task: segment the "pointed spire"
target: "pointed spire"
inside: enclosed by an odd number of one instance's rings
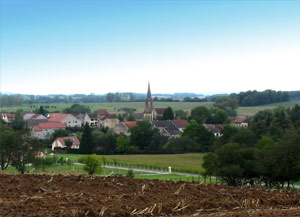
[[[150,86],[150,82],[148,82],[148,86],[147,99],[151,99],[152,98],[151,93]]]

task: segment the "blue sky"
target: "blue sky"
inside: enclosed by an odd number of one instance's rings
[[[110,92],[146,92],[148,80],[153,93],[193,92],[198,93],[215,93],[270,89],[281,90],[300,90],[300,1],[259,0],[209,1],[151,0],[129,1],[64,0],[0,0],[1,11],[0,72],[1,92],[8,92],[30,94],[46,94],[61,93],[66,94],[83,93],[87,94],[92,93],[100,94]]]

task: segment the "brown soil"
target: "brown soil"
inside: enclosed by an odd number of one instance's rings
[[[300,216],[300,193],[286,191],[268,190],[262,190],[250,188],[241,188],[225,186],[179,182],[151,180],[145,180],[111,177],[80,176],[48,175],[2,175],[0,177],[0,216],[65,216],[69,217],[84,216],[236,216]]]

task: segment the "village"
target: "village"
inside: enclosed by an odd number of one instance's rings
[[[120,121],[118,117],[114,114],[109,113],[106,109],[100,109],[93,113],[70,114],[62,113],[49,113],[45,115],[35,113],[31,111],[22,111],[21,116],[25,123],[26,128],[30,129],[31,135],[34,138],[41,140],[49,139],[56,130],[62,129],[64,130],[68,128],[82,128],[87,124],[92,128],[99,130],[105,128],[113,130],[118,135],[123,135],[130,136],[130,129],[136,126],[138,121],[147,120],[153,127],[158,129],[161,135],[166,137],[170,140],[180,137],[188,123],[188,120],[183,120],[178,117],[175,119],[172,118],[168,120],[161,120],[167,108],[156,108],[153,101],[151,92],[150,83],[148,83],[147,97],[145,101],[145,108],[143,113],[133,113],[134,117],[134,121],[126,120]],[[71,149],[80,149],[80,142],[75,133],[73,135],[63,137],[59,137],[54,140],[51,145],[51,149],[54,150],[57,148],[66,148],[66,140],[72,141]],[[204,122],[203,126],[214,134],[214,136],[219,137],[223,134],[221,132],[224,128],[225,124],[205,124]],[[246,118],[236,117],[230,117],[231,124],[238,127],[248,127],[248,121]],[[14,113],[1,113],[1,118],[5,123],[10,124],[14,119]]]

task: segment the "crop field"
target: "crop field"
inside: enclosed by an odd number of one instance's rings
[[[135,109],[139,112],[143,112],[145,106],[144,102],[120,102],[118,103],[80,103],[83,105],[89,106],[92,112],[96,111],[100,109],[107,109],[111,113],[120,113],[120,108],[130,108]],[[50,108],[45,108],[51,112],[60,111],[60,113],[64,109],[74,104],[68,103],[50,103],[48,104],[34,104],[30,105],[28,104],[24,104],[21,106],[10,107],[6,107],[0,108],[0,112],[14,112],[19,109],[26,111],[32,111],[39,108],[41,106],[50,106]],[[271,104],[262,106],[246,107],[239,107],[237,110],[238,115],[243,117],[248,116],[252,116],[258,112],[267,109],[272,109],[278,107],[278,106],[289,107],[299,104],[300,106],[300,100],[293,100],[293,101]],[[169,106],[176,110],[181,109],[185,111],[190,112],[194,108],[198,106],[205,106],[209,108],[213,106],[214,102],[155,102],[155,107],[160,108],[165,108]]]
[[[300,193],[287,191],[274,191],[251,188],[246,187],[242,188],[220,185],[165,181],[126,178],[109,176],[110,177],[103,177],[79,175],[10,175],[0,174],[0,192],[1,190],[0,209],[0,215],[8,217],[13,216],[58,216],[67,217],[90,216],[237,216],[253,216],[300,216]]]
[[[100,109],[107,109],[108,112],[115,113],[119,112],[119,109],[124,108],[129,108],[136,109],[138,113],[139,112],[143,112],[145,107],[145,103],[143,102],[121,102],[115,103],[111,102],[113,103],[80,103],[81,105],[85,105],[90,107],[91,111],[92,112],[96,111]],[[31,104],[33,105],[25,104],[21,105],[23,106],[8,107],[4,107],[0,109],[1,112],[13,112],[19,109],[29,111],[37,109],[41,106],[50,106],[50,108],[45,108],[51,112],[57,111],[61,111],[64,109],[73,105],[73,103],[50,103],[48,104]],[[169,107],[169,106],[173,108],[173,110],[183,109],[185,111],[189,111],[194,108],[198,106],[203,106],[210,107],[214,104],[211,102],[154,102],[156,108],[164,108]]]

